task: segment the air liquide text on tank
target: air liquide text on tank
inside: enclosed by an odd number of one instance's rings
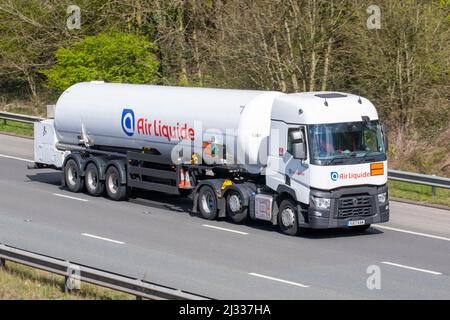
[[[84,191],[94,196],[105,196],[113,200],[125,200],[135,189],[189,196],[192,201],[192,209],[206,219],[225,217],[240,223],[250,219],[265,220],[279,226],[282,232],[289,235],[297,234],[306,228],[354,228],[365,230],[373,223],[387,222],[389,218],[387,180],[386,135],[375,108],[369,100],[352,94],[335,92],[286,93],[270,91],[154,86],[95,82],[76,84],[67,89],[57,101],[54,120],[45,120],[35,125],[35,168],[50,167],[62,171],[64,186],[74,192]]]

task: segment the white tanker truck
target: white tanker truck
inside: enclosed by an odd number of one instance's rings
[[[124,200],[133,189],[184,195],[193,198],[193,211],[208,219],[228,217],[235,222],[241,222],[249,218],[269,221],[280,228],[283,233],[293,235],[306,228],[333,228],[346,227],[365,230],[373,223],[387,222],[389,218],[387,180],[386,135],[373,104],[365,98],[350,94],[333,92],[287,93],[276,92],[120,84],[97,82],[75,84],[67,89],[57,101],[54,117],[35,124],[35,168],[54,168],[63,171],[62,184],[74,193],[84,191],[93,196],[105,195],[114,200]]]

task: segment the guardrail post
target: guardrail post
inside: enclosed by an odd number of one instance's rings
[[[436,196],[436,187],[434,186],[432,186],[432,195],[435,196]],[[432,176],[436,177],[434,176],[437,176],[433,174]]]
[[[4,258],[0,258],[0,270],[5,269],[6,267],[6,260]]]
[[[64,291],[66,293],[70,293],[74,290],[79,290],[80,288],[81,275],[80,268],[79,266],[71,264],[70,263],[67,269],[67,275],[65,276]]]
[[[64,279],[64,293],[69,294],[72,292],[72,286],[70,285],[71,279],[69,276],[65,276]]]

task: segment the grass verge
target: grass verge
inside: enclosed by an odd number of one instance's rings
[[[5,269],[0,270],[0,299],[3,300],[92,300],[122,300],[135,299],[134,296],[82,282],[80,290],[76,290],[69,294],[63,292],[64,284],[64,277],[22,265],[7,261]]]
[[[6,121],[2,119],[0,119],[0,132],[6,133],[10,133],[18,135],[23,136],[33,137],[34,133],[34,128],[33,124],[23,123],[8,120]]]
[[[450,207],[450,190],[442,188],[436,188],[436,193],[434,196],[432,192],[432,187],[404,182],[400,181],[396,181],[388,180],[389,193],[390,197],[394,197],[406,199],[420,202],[443,205]]]

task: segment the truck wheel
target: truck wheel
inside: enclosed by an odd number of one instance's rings
[[[201,214],[203,218],[210,220],[216,219],[218,213],[217,198],[214,191],[211,187],[207,186],[205,186],[200,189],[198,197],[198,207]]]
[[[99,171],[97,167],[94,163],[89,163],[85,171],[85,186],[88,193],[93,196],[99,196],[103,194],[104,190],[104,182],[99,180],[100,174],[99,176]]]
[[[105,187],[107,195],[113,200],[118,201],[124,200],[126,197],[127,193],[127,189],[126,185],[122,185],[120,182],[120,174],[117,168],[113,165],[107,169],[105,179]]]
[[[297,207],[295,203],[290,199],[282,200],[279,210],[277,218],[280,229],[282,233],[293,236],[297,235],[299,233],[298,220],[298,216]]]
[[[233,190],[233,191],[228,192],[226,200],[227,213],[233,222],[238,223],[244,222],[247,218],[248,217],[247,213],[248,213],[247,207],[244,206],[243,200],[241,194],[238,192]]]
[[[69,159],[66,163],[64,167],[64,173],[65,183],[68,189],[72,192],[73,192],[77,193],[82,191],[84,185],[83,181],[83,177],[81,175],[81,171],[79,166],[77,162],[73,159]]]
[[[354,226],[350,227],[350,230],[361,232],[365,231],[371,227],[371,224],[368,224],[364,225]]]

